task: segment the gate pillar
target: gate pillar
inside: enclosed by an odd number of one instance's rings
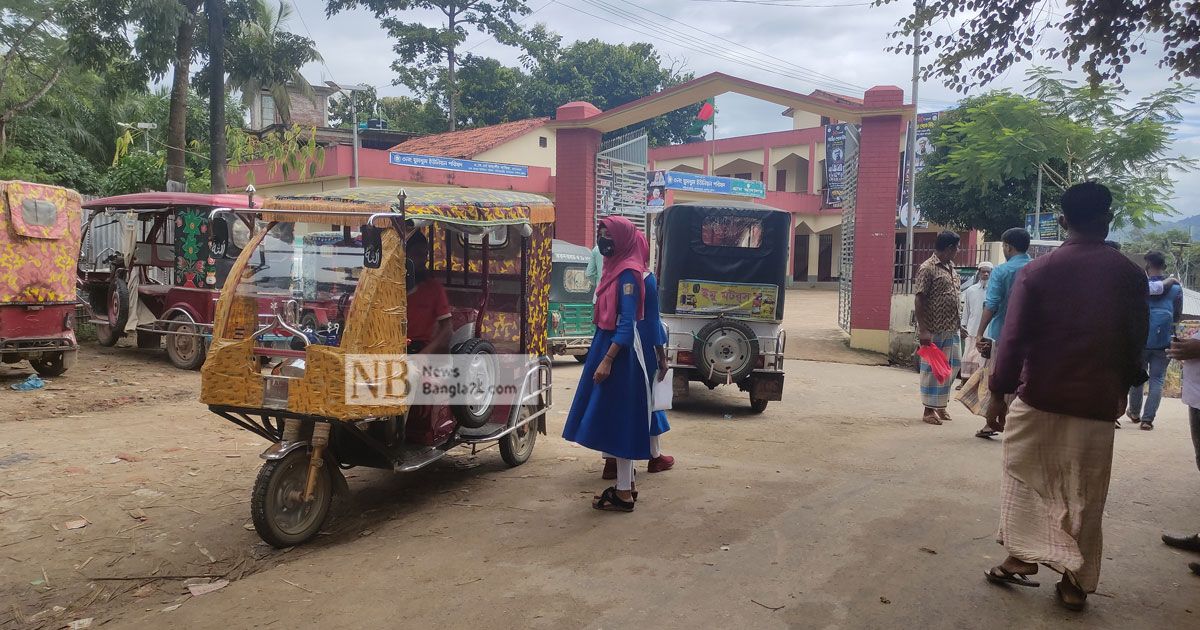
[[[596,201],[596,156],[601,144],[602,133],[598,130],[583,128],[562,128],[557,130],[556,149],[555,195],[556,215],[555,237],[588,247],[593,245],[594,208]],[[572,102],[557,108],[556,120],[561,122],[587,119],[602,113],[597,107],[585,102]]]
[[[863,116],[861,128],[854,230],[854,256],[850,326],[850,346],[888,354],[891,302],[893,283],[901,140],[904,128],[903,118],[899,115]],[[903,89],[893,86],[875,86],[865,93],[864,103],[866,107],[903,107]]]

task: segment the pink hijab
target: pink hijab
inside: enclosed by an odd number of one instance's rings
[[[600,225],[606,228],[609,237],[615,243],[613,256],[605,257],[602,275],[596,291],[596,301],[593,321],[600,329],[611,330],[616,329],[620,297],[617,287],[621,273],[629,269],[635,274],[639,296],[645,296],[643,274],[647,271],[646,258],[648,251],[644,237],[639,241],[640,232],[627,218],[616,216],[610,216],[601,220]],[[636,319],[641,320],[644,316],[644,299],[638,299]]]

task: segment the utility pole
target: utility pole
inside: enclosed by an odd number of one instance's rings
[[[911,287],[912,276],[915,208],[915,188],[916,166],[915,161],[916,136],[920,64],[920,52],[923,18],[924,0],[915,0],[914,5],[915,26],[914,31],[913,55],[912,96],[914,108],[914,117],[910,124],[906,142],[905,160],[908,180],[906,193],[907,199],[906,242],[904,279],[906,291]]]
[[[1035,239],[1041,239],[1041,226],[1040,217],[1042,205],[1042,195],[1043,173],[1042,164],[1038,165],[1038,176],[1036,188],[1035,217],[1034,225]]]
[[[356,105],[356,92],[370,90],[370,86],[359,84],[361,85],[342,86],[332,81],[326,81],[326,84],[335,89],[349,93],[350,103],[352,118],[352,167],[353,175],[350,187],[354,188],[359,186],[359,140],[358,125]]]
[[[209,54],[210,72],[209,98],[210,118],[210,164],[211,192],[216,193],[226,193],[225,165],[226,161],[226,127],[224,78],[224,40],[225,0],[205,0],[205,8],[208,19]]]

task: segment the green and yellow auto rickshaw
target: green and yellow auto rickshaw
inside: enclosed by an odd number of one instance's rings
[[[549,295],[548,343],[552,355],[572,355],[581,363],[585,360],[594,333],[593,314],[593,299],[595,288],[587,273],[587,268],[592,252],[584,247],[556,239],[552,243],[552,266]]]

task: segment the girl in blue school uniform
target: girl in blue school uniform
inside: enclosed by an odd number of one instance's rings
[[[594,498],[593,508],[631,513],[635,507],[633,491],[633,460],[650,460],[650,428],[651,424],[650,379],[637,325],[644,318],[646,289],[644,279],[647,268],[637,236],[638,229],[624,217],[605,217],[600,223],[597,236],[598,246],[604,258],[604,269],[596,291],[594,318],[596,330],[564,429],[563,438],[614,457],[617,483]]]
[[[643,319],[636,323],[639,338],[642,346],[646,372],[651,379],[651,388],[655,381],[661,381],[665,376],[667,368],[666,364],[665,347],[667,340],[666,330],[661,321],[656,276],[648,270],[643,276],[645,291]],[[672,468],[675,462],[674,457],[661,454],[660,443],[660,436],[671,429],[665,411],[652,411],[650,431],[650,459],[647,466],[647,472],[652,473],[663,472]],[[608,480],[617,478],[616,458],[605,456],[605,465],[602,478]],[[649,248],[645,235],[639,231],[637,237],[644,262],[649,265]]]

